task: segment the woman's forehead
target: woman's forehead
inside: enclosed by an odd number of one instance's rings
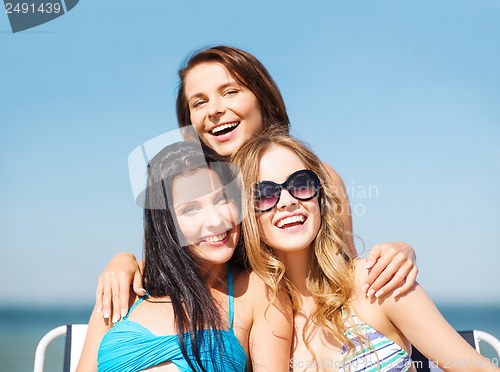
[[[267,180],[279,183],[285,182],[289,175],[298,170],[306,168],[305,166],[297,154],[289,148],[277,145],[272,145],[266,150],[261,158],[259,166],[259,176],[258,174],[259,181],[263,180]]]
[[[203,167],[191,172],[185,173],[177,176],[173,179],[172,190],[175,204],[182,204],[209,194],[222,189],[224,185],[219,175],[215,171],[210,169],[207,167]]]
[[[190,69],[186,75],[185,82],[185,93],[188,100],[193,95],[217,87],[232,83],[236,83],[236,80],[233,76],[222,64],[215,62],[203,62]]]

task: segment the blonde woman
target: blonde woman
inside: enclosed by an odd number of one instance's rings
[[[295,328],[295,340],[289,366],[295,371],[309,370],[396,371],[414,371],[411,361],[411,344],[415,345],[425,356],[451,371],[464,371],[463,360],[467,364],[465,370],[474,371],[498,370],[464,341],[445,320],[419,284],[415,283],[409,292],[397,299],[389,296],[370,298],[360,289],[369,274],[364,260],[355,258],[342,239],[344,226],[339,215],[341,203],[331,189],[327,170],[318,159],[305,145],[281,132],[274,131],[254,138],[241,147],[232,161],[241,167],[250,212],[242,224],[248,257],[254,270],[273,292],[284,282],[293,300]]]

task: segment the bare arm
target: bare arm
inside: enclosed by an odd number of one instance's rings
[[[81,372],[97,371],[97,356],[100,343],[104,335],[110,328],[110,321],[103,319],[97,311],[97,307],[95,307],[90,318],[87,332],[82,352],[76,371]]]
[[[250,333],[249,345],[250,351],[250,355],[254,371],[289,371],[290,356],[293,331],[293,317],[289,298],[285,290],[280,291],[272,304],[270,302],[268,292],[264,283],[254,275],[254,280],[259,282],[253,296],[255,297],[253,316],[254,321]]]
[[[333,191],[340,200],[341,204],[341,211],[340,215],[344,228],[344,241],[353,255],[357,258],[357,253],[355,249],[353,238],[353,230],[351,213],[350,206],[346,190],[343,182],[340,176],[331,166],[324,162],[323,164],[327,170],[331,180],[330,186]]]
[[[383,302],[382,307],[387,317],[421,353],[434,362],[443,370],[460,372],[467,371],[500,371],[500,368],[496,367],[467,343],[451,326],[445,319],[422,288],[417,283],[411,292],[397,300],[393,298],[386,298]]]
[[[363,290],[367,293],[370,298],[373,295],[379,297],[385,294],[391,294],[398,296],[406,293],[412,288],[415,283],[418,271],[416,264],[416,257],[413,248],[407,244],[402,242],[393,242],[391,243],[378,244],[374,246],[366,257],[367,265],[371,269],[366,281],[363,286]],[[339,198],[342,204],[341,213],[341,218],[345,229],[344,236],[344,240],[353,254],[357,256],[353,241],[353,235],[352,218],[346,190],[343,182],[341,178],[330,165],[323,163],[329,174],[332,182],[332,188]]]
[[[142,270],[143,262],[137,262],[134,255],[130,253],[118,253],[108,264],[99,278],[96,293],[96,313],[103,312],[103,317],[108,320],[112,315],[112,322],[115,323],[128,312],[130,296],[130,288],[132,284],[134,291],[138,296],[143,296],[146,292],[142,287]]]

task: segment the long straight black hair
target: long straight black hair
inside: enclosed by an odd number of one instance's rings
[[[185,341],[185,334],[189,332],[192,347],[191,354],[195,356],[198,367],[205,371],[200,358],[200,338],[196,337],[197,331],[209,329],[217,330],[221,329],[221,313],[202,277],[202,261],[183,246],[177,234],[175,219],[169,207],[169,201],[172,202],[172,184],[175,177],[191,173],[207,165],[218,174],[224,184],[230,183],[235,176],[228,163],[224,163],[220,156],[210,149],[205,149],[202,154],[199,145],[187,142],[180,142],[164,147],[148,164],[148,181],[144,214],[144,247],[145,263],[143,277],[144,287],[153,297],[170,296],[174,312],[174,318],[182,353],[193,370],[197,370],[188,356]],[[243,241],[241,237],[235,252],[228,264],[246,269]],[[219,332],[215,332],[216,338]],[[219,346],[222,344],[217,340]]]

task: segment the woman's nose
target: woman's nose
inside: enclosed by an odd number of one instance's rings
[[[210,206],[210,207],[205,208],[204,219],[205,217],[205,226],[210,228],[211,227],[215,227],[226,226],[226,222],[224,217],[219,210],[219,209],[214,206]]]
[[[277,206],[278,209],[284,208],[288,206],[295,205],[297,204],[297,199],[296,199],[289,193],[287,189],[283,188],[281,191],[280,197]]]
[[[208,116],[211,117],[219,116],[225,113],[225,108],[220,98],[221,97],[215,97],[211,99],[210,99],[208,103]]]

